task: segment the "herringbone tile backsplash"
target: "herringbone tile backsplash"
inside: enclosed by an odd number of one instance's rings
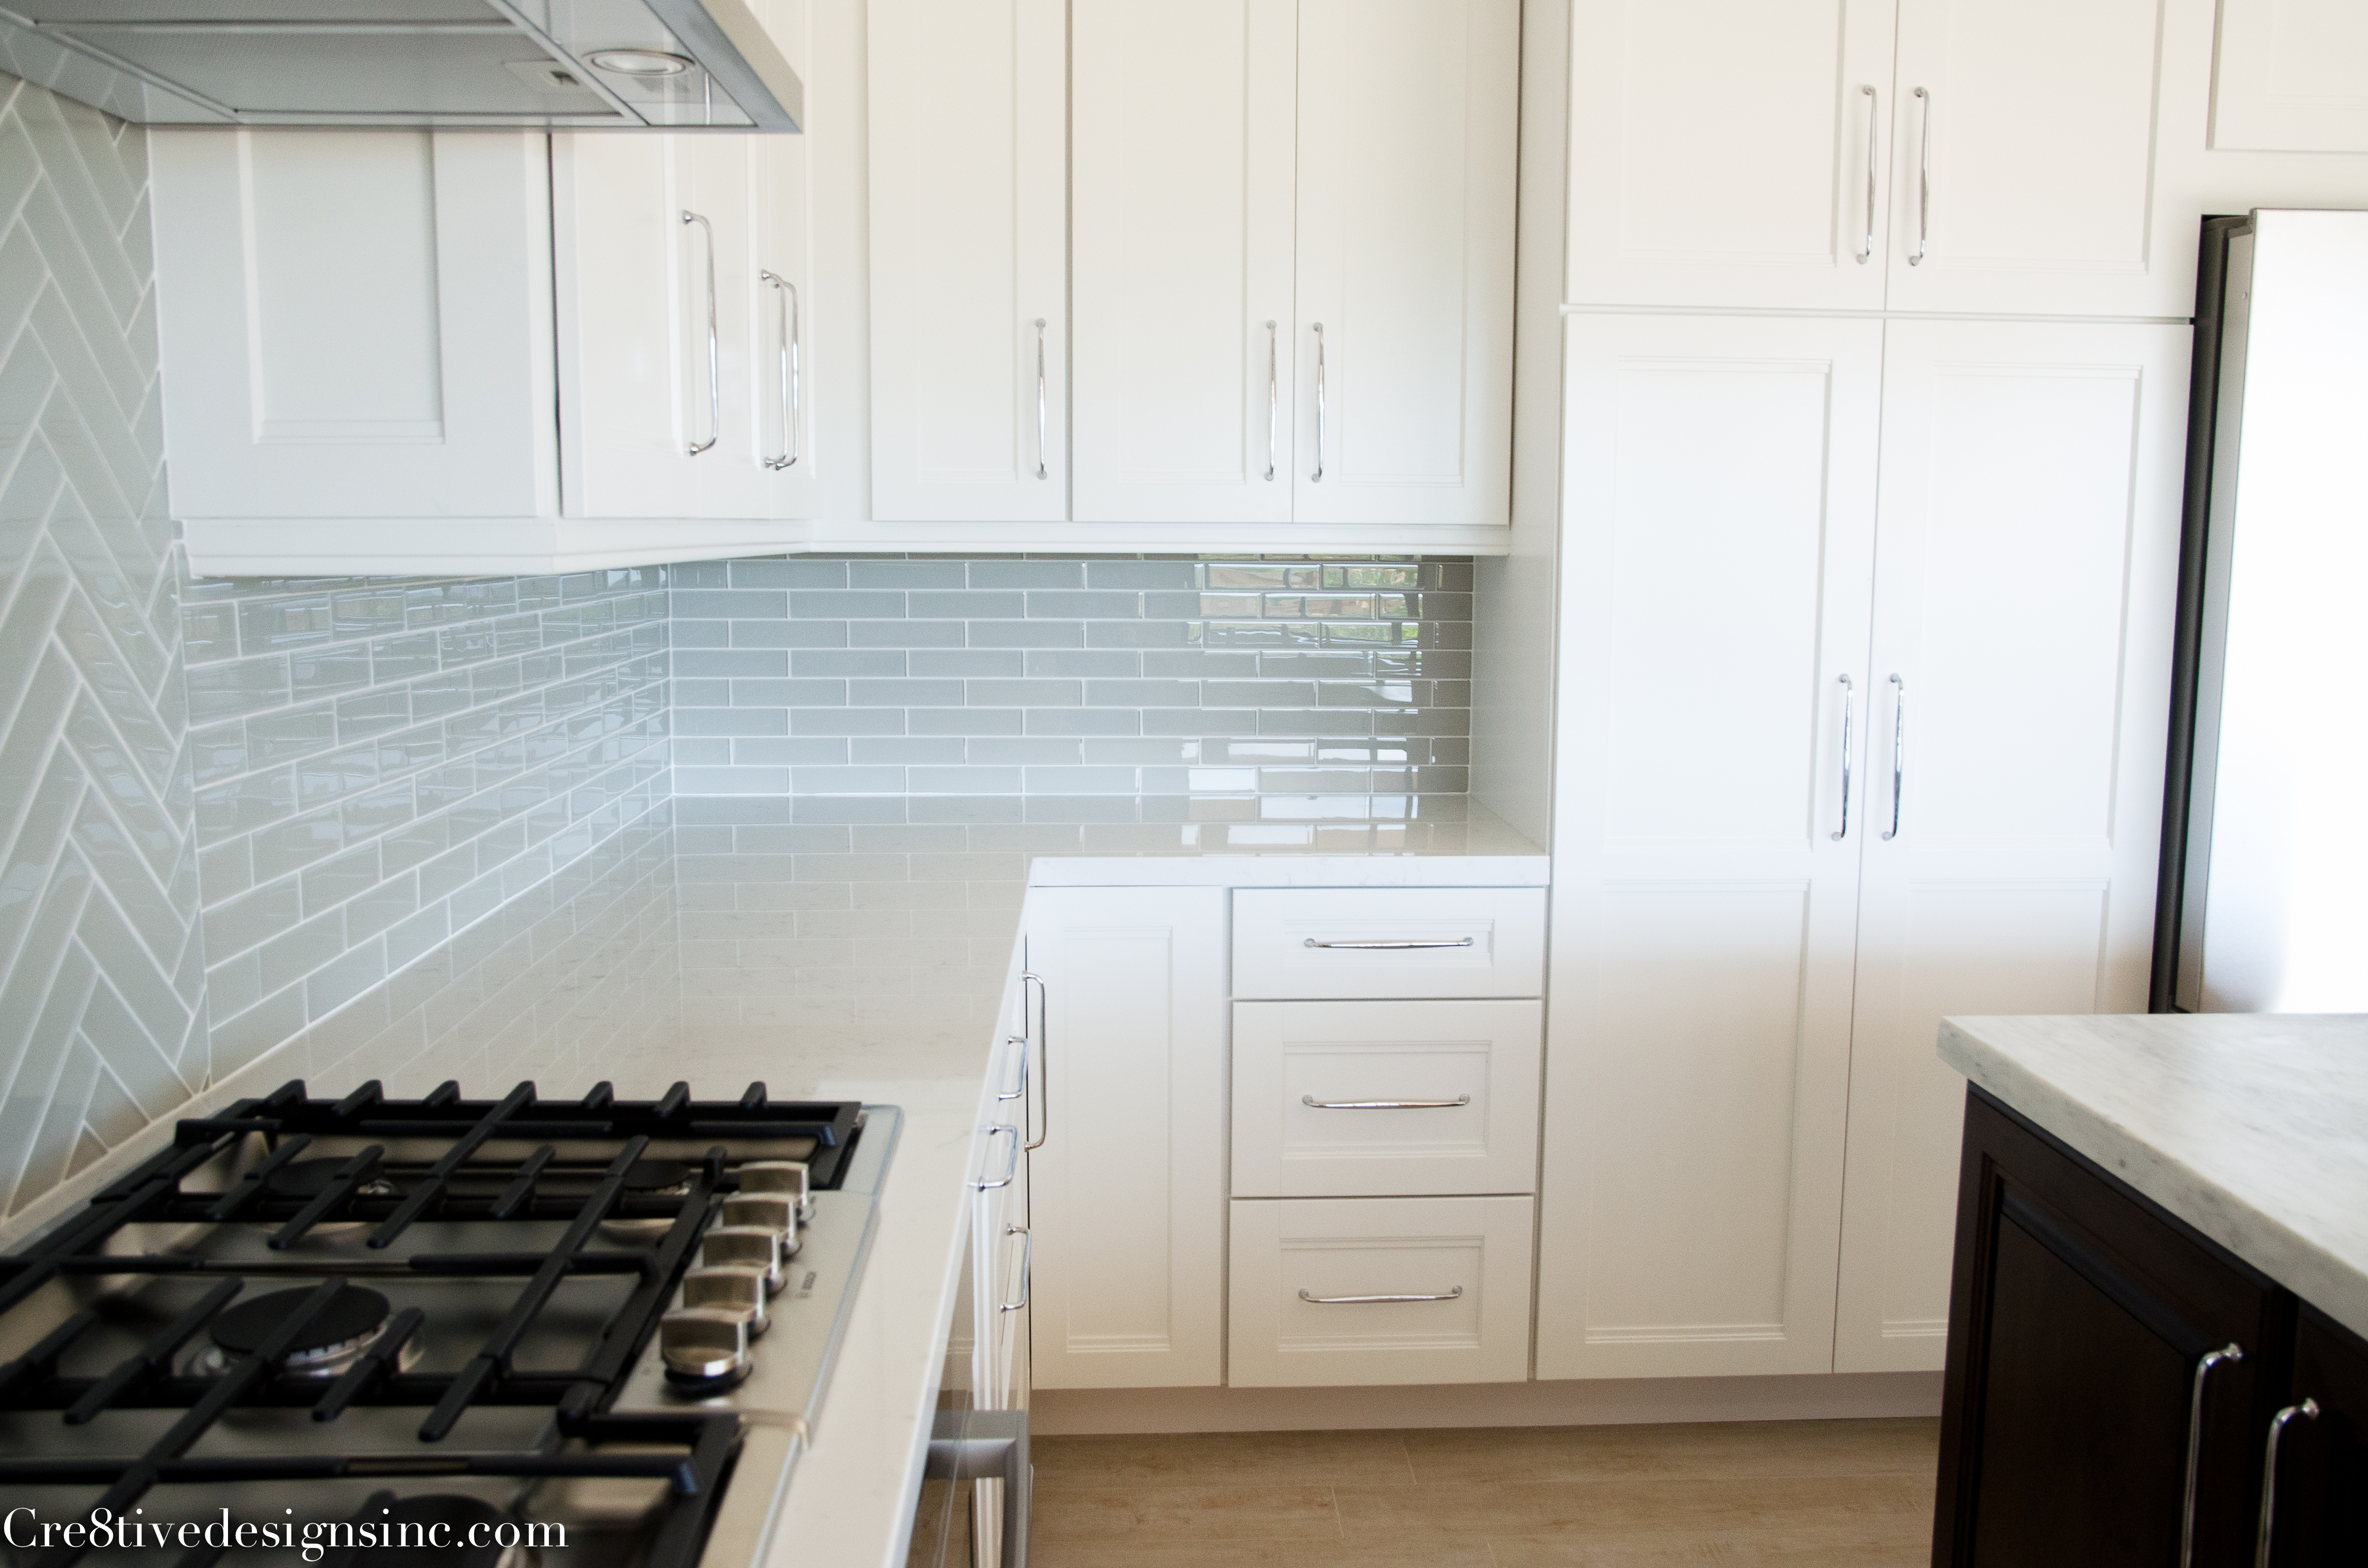
[[[94,111],[0,76],[0,1210],[46,1189],[201,1088],[211,1075],[171,528],[165,506],[144,137]]]

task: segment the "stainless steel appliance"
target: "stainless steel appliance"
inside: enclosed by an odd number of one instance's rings
[[[139,124],[208,125],[727,129],[795,132],[804,120],[802,83],[743,0],[0,0],[0,69]]]
[[[418,1100],[390,1100],[374,1082],[333,1101],[292,1083],[215,1118],[179,1122],[174,1143],[0,1267],[0,1495],[21,1515],[5,1550],[19,1563],[64,1568],[85,1553],[60,1537],[24,1541],[30,1525],[109,1516],[147,1527],[284,1525],[336,1567],[393,1560],[359,1532],[404,1526],[457,1530],[450,1561],[480,1568],[617,1564],[638,1568],[744,1568],[761,1560],[781,1485],[807,1440],[875,1223],[878,1188],[902,1119],[893,1107],[772,1101],[759,1084],[734,1101],[696,1101],[680,1083],[656,1101],[619,1101],[605,1083],[580,1099],[547,1100],[524,1083],[498,1101],[465,1100],[452,1083]],[[154,1562],[294,1560],[255,1536],[195,1560],[187,1535],[170,1535]]]
[[[2368,817],[2360,797],[2368,768],[2368,728],[2361,722],[2368,664],[2368,468],[2359,458],[2368,423],[2368,211],[2261,210],[2206,221],[2197,323],[2183,569],[2154,978],[2157,1010],[2294,1012],[2368,1011]]]

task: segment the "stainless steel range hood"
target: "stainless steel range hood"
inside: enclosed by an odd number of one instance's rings
[[[136,123],[165,125],[383,126],[707,129],[796,132],[803,120],[802,85],[744,0],[0,0],[0,68]]]

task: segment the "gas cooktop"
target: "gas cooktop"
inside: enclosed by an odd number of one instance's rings
[[[771,1100],[759,1084],[734,1100],[695,1101],[682,1083],[654,1101],[620,1101],[605,1083],[579,1099],[549,1100],[523,1083],[497,1101],[465,1099],[452,1082],[416,1100],[390,1099],[374,1081],[336,1100],[310,1097],[300,1080],[214,1118],[180,1121],[173,1143],[20,1253],[0,1257],[0,1494],[10,1510],[3,1551],[29,1568],[65,1568],[94,1549],[192,1568],[265,1556],[345,1568],[405,1560],[475,1568],[529,1568],[543,1554],[643,1568],[746,1568],[761,1555],[779,1489],[807,1438],[875,1220],[877,1188],[901,1119],[894,1108]],[[105,1540],[64,1527],[108,1520]]]

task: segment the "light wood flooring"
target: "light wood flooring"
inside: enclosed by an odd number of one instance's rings
[[[1042,1437],[1032,1445],[1037,1493],[1030,1568],[1201,1568],[1214,1563],[1266,1568],[1914,1568],[1929,1563],[1939,1424],[1926,1419],[1405,1431]]]

